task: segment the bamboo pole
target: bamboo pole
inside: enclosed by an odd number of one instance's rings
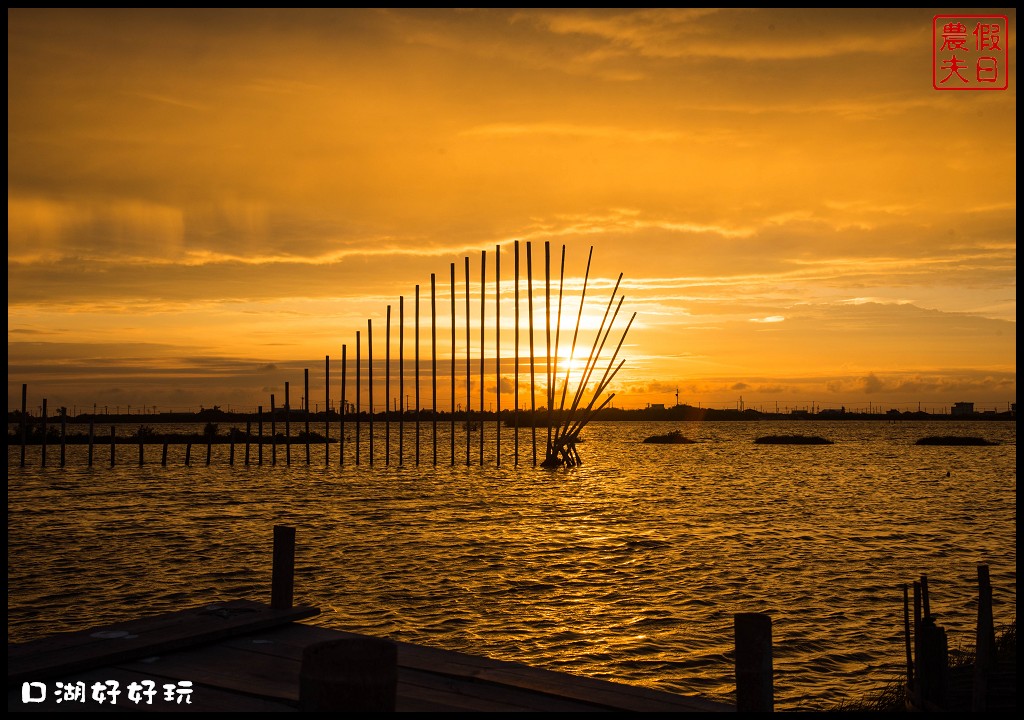
[[[67,420],[66,407],[61,407],[61,423],[60,446],[60,467],[65,467],[66,463],[66,434]]]
[[[20,459],[20,466],[25,468],[26,464],[27,426],[27,384],[22,384],[21,416],[20,420],[21,436]]]
[[[290,466],[291,455],[290,450],[291,443],[290,438],[290,384],[287,380],[284,385],[285,391],[284,411],[285,433],[284,444],[285,442],[286,464]]]
[[[433,465],[437,466],[437,344],[436,321],[436,275],[431,272],[431,362],[432,398],[432,437]]]
[[[325,357],[325,465],[329,465],[330,433],[330,360],[329,355]]]
[[[258,426],[257,448],[258,452],[257,457],[257,464],[262,467],[263,461],[263,407],[261,404],[258,408],[258,414],[257,418]]]
[[[581,293],[579,309],[570,350],[569,361],[566,365],[565,379],[563,383],[562,395],[559,406],[560,412],[564,412],[567,393],[571,371],[572,362],[575,356],[576,347],[582,316],[588,284],[593,251],[592,245],[589,252],[583,287]],[[571,419],[571,415],[562,419],[559,423],[559,429],[564,424],[567,429]]]
[[[414,324],[415,328],[414,339],[415,349],[414,372],[415,418],[415,464],[418,466],[420,462],[420,409],[421,405],[420,392],[420,374],[419,376],[420,362],[419,324],[420,318],[420,285],[415,285],[415,320]]]
[[[519,366],[520,316],[519,303],[520,299],[519,292],[520,267],[519,240],[515,240],[514,245],[514,377],[514,402],[513,417],[514,439],[514,465],[518,467],[519,461]]]
[[[404,379],[404,296],[400,296],[399,301],[399,406],[400,410],[399,415],[399,455],[398,462],[401,467],[404,462],[404,422],[405,412]]]
[[[234,463],[235,447],[236,428],[232,427],[229,433],[229,465],[233,467]]]
[[[277,447],[276,424],[276,418],[275,395],[271,393],[270,400],[271,439],[271,462],[272,466],[276,466],[277,460]]]
[[[471,330],[470,307],[470,260],[467,255],[464,260],[465,264],[465,316],[466,338],[466,389],[467,397],[465,418],[466,440],[466,466],[471,465],[471,396]]]
[[[390,465],[390,406],[391,400],[390,379],[391,345],[391,304],[386,306],[386,331],[385,354],[385,409],[384,413],[385,427],[385,466]]]
[[[360,332],[356,331],[356,382],[355,386],[356,400],[355,402],[356,406],[355,420],[356,424],[355,443],[355,463],[358,467],[360,463],[361,441],[361,341]]]
[[[374,410],[373,383],[372,320],[367,319],[367,341],[368,363],[367,367],[368,375],[368,400],[369,414],[368,425],[369,441],[368,450],[369,464],[372,468],[374,461]]]
[[[306,464],[310,465],[310,416],[309,407],[310,403],[309,386],[309,368],[304,368],[304,406],[305,453]]]
[[[347,346],[343,344],[342,349],[341,376],[340,401],[339,426],[339,466],[344,466],[344,461],[345,429],[344,424],[347,407],[346,381],[347,377]]]
[[[246,421],[245,453],[245,458],[244,463],[247,467],[250,463],[251,430],[252,421],[250,417]]]
[[[496,330],[495,344],[496,352],[495,366],[496,384],[496,441],[495,445],[496,465],[500,467],[501,463],[501,362],[500,339],[501,335],[500,306],[501,295],[500,286],[500,245],[496,245],[495,252],[495,286]]]
[[[41,428],[42,432],[41,439],[41,467],[46,467],[47,441],[47,436],[48,432],[47,425],[47,399],[42,399],[41,420]]]
[[[545,253],[545,302],[546,324],[546,362],[545,369],[547,406],[548,410],[547,419],[547,440],[545,456],[546,458],[550,455],[552,434],[550,425],[551,417],[551,306],[550,279],[550,242],[545,241],[544,245]]]
[[[563,244],[562,248],[559,281],[558,306],[555,333],[555,349],[553,357],[553,365],[549,374],[548,403],[548,436],[552,438],[552,424],[554,416],[554,407],[558,368],[558,361],[560,346],[560,332],[563,297],[565,258],[565,248]]]
[[[534,330],[533,305],[532,270],[532,252],[531,241],[526,243],[527,269],[528,318],[530,357],[530,385],[531,389],[530,398],[531,413],[532,463],[536,467],[537,461],[536,414],[535,365]]]
[[[450,270],[451,337],[450,362],[450,447],[451,465],[455,466],[456,442],[456,420],[455,416],[456,400],[456,296],[455,263],[450,263]]]
[[[484,465],[484,435],[485,383],[484,379],[485,363],[485,323],[486,289],[486,251],[481,251],[480,308],[480,361],[479,365],[480,377],[480,421],[478,430],[479,434],[479,465]]]

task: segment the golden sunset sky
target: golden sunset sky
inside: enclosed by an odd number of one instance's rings
[[[562,348],[572,327],[590,247],[594,247],[584,318],[592,334],[620,271],[623,320],[637,313],[620,356],[628,361],[614,383],[618,408],[679,402],[715,407],[817,407],[937,409],[962,400],[1000,411],[1016,400],[1016,18],[1014,9],[961,11],[1009,17],[1008,90],[940,92],[932,87],[932,16],[956,10],[44,10],[8,9],[8,408],[19,407],[24,382],[34,409],[45,396],[52,407],[254,408],[289,382],[297,406],[306,367],[322,407],[325,356],[331,356],[332,397],[338,396],[341,350],[373,321],[375,360],[382,359],[386,307],[404,296],[409,351],[414,287],[421,287],[421,333],[429,340],[430,273],[437,274],[440,353],[448,358],[450,264],[456,263],[460,304],[465,256],[477,282],[481,253],[502,249],[502,356],[512,357],[512,247],[532,243],[536,293],[547,242],[556,276],[562,245],[567,249]]]

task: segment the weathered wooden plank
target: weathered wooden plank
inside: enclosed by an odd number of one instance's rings
[[[310,607],[298,607],[285,610],[274,610],[261,603],[246,601],[224,603],[119,623],[109,626],[62,634],[31,642],[8,646],[8,684],[64,675],[81,670],[128,661],[221,639],[314,616],[320,611]]]
[[[733,705],[700,697],[664,692],[640,686],[618,683],[532,667],[522,664],[398,642],[400,670],[419,670],[442,676],[514,688],[543,696],[586,703],[589,708],[646,712],[735,712]],[[298,623],[270,629],[258,636],[273,643],[261,646],[267,651],[299,659],[303,647],[309,643],[356,634]],[[236,646],[247,642],[249,637],[227,641]]]

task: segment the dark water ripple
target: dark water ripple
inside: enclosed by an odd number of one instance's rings
[[[503,430],[503,467],[465,467],[464,435],[452,467],[446,438],[439,438],[439,466],[432,466],[429,436],[417,468],[409,429],[401,468],[393,434],[391,466],[383,467],[383,429],[377,429],[376,468],[365,465],[323,466],[323,447],[313,447],[310,467],[293,447],[292,465],[262,466],[227,465],[228,448],[216,445],[207,468],[204,449],[193,448],[193,467],[183,468],[183,448],[171,448],[168,466],[138,465],[136,452],[121,450],[125,464],[85,467],[85,447],[69,447],[67,468],[17,467],[18,448],[9,448],[9,643],[207,602],[269,595],[271,527],[280,523],[297,527],[297,601],[321,607],[318,624],[675,691],[733,700],[733,614],[764,611],[772,616],[777,709],[823,709],[881,688],[903,671],[902,585],[928,574],[932,607],[950,634],[951,648],[970,643],[976,616],[976,565],[990,564],[997,624],[1015,619],[1016,508],[1014,423],[814,423],[812,431],[836,441],[832,446],[753,445],[759,435],[807,433],[803,423],[595,424],[581,448],[586,466],[553,474],[529,466],[529,435],[521,435],[522,466],[511,465],[511,430]],[[995,447],[919,447],[917,437],[959,432],[1000,441]],[[678,427],[698,444],[657,447],[640,443],[644,437]],[[38,466],[38,448],[28,456]]]

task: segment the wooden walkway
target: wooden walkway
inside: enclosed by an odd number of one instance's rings
[[[300,623],[320,611],[306,606],[279,611],[258,602],[238,601],[130,621],[99,629],[65,634],[8,647],[8,710],[55,712],[299,712],[300,671],[304,649],[313,643],[361,636]],[[408,712],[734,712],[735,705],[535,668],[524,665],[398,642],[398,677],[395,710]],[[146,695],[128,696],[130,685],[156,690],[147,701]],[[109,689],[121,692],[111,704]]]

